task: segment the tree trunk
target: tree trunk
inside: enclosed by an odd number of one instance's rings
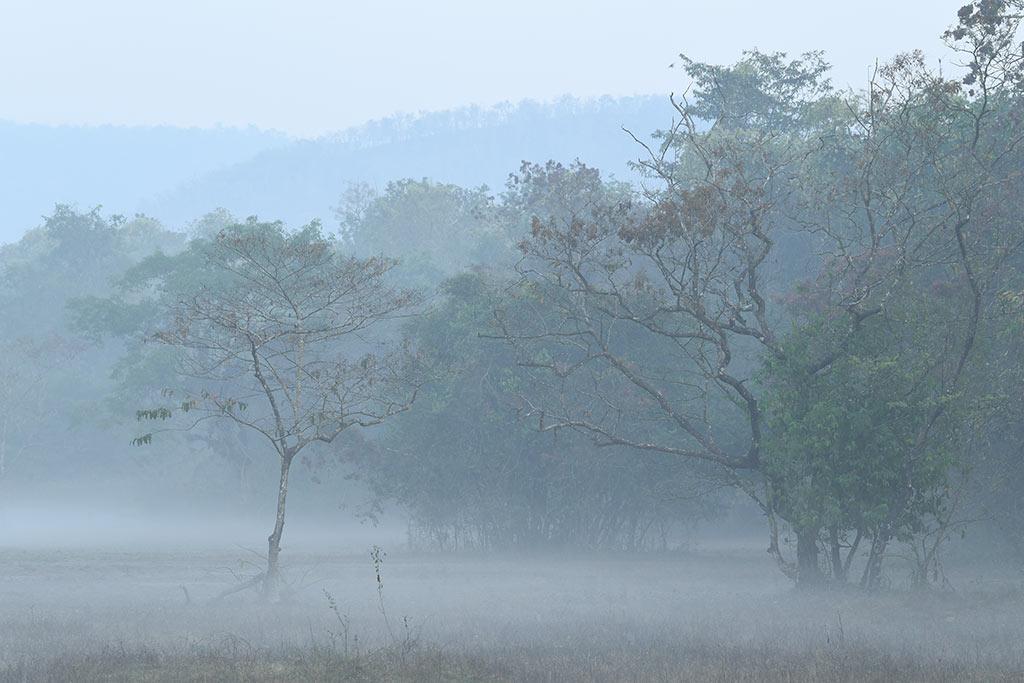
[[[868,590],[877,590],[881,581],[881,574],[882,562],[885,550],[890,539],[890,534],[884,527],[877,532],[873,538],[867,563],[861,581],[861,587]]]
[[[4,478],[6,474],[7,456],[8,421],[5,419],[2,423],[2,430],[0,430],[0,479]]]
[[[843,571],[844,581],[849,578],[851,566],[863,537],[863,530],[859,525],[853,541],[848,549],[846,557],[843,566]]]
[[[818,534],[818,529],[797,530],[797,587],[802,588],[815,588],[820,587],[824,579],[819,563]]]
[[[280,543],[284,526],[289,472],[293,454],[287,453],[281,458],[281,467],[275,525],[271,534],[268,538],[268,547],[267,566],[264,584],[264,595],[268,600],[275,601],[279,599],[280,593],[280,578],[279,565]]]
[[[829,531],[829,538],[831,549],[832,573],[832,579],[837,583],[844,583],[846,580],[846,574],[841,552],[839,532],[837,527],[834,524]]]

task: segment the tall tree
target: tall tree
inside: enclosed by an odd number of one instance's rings
[[[788,443],[765,450],[781,422],[772,422],[757,375],[763,363],[797,373],[819,407],[835,398],[836,378],[851,377],[859,358],[871,362],[864,401],[895,402],[894,388],[878,370],[899,366],[897,393],[916,404],[902,415],[898,442],[863,456],[888,460],[884,507],[875,518],[865,583],[876,586],[884,548],[912,519],[942,478],[923,466],[957,425],[953,404],[973,400],[963,394],[1002,265],[1022,246],[1019,209],[1022,59],[1016,37],[1022,3],[996,0],[966,6],[946,38],[969,59],[968,76],[960,83],[928,70],[919,55],[903,55],[881,70],[864,97],[844,98],[830,89],[819,54],[788,61],[781,55],[748,54],[734,68],[683,62],[694,83],[688,99],[674,103],[678,119],[641,164],[652,181],[639,201],[591,205],[560,221],[538,216],[521,246],[523,286],[555,307],[552,315],[515,316],[513,307],[496,311],[500,334],[519,349],[521,363],[557,379],[563,389],[559,401],[537,400],[533,407],[543,429],[575,429],[603,443],[712,462],[755,496],[771,521],[770,553],[803,585],[820,583],[819,544],[829,519],[795,504],[797,488],[824,471],[819,461],[839,444],[820,431],[799,467],[774,469],[772,457]],[[798,358],[788,332],[794,320],[778,301],[795,283],[785,265],[799,258],[815,263],[820,310],[810,325],[822,333],[814,342],[796,340],[797,348],[815,351]],[[775,518],[781,514],[797,534],[796,565],[783,559]],[[668,367],[627,338],[637,332],[672,349],[676,362]],[[807,401],[806,392],[777,393],[772,399]],[[852,467],[844,475],[871,477],[873,467]],[[847,426],[872,430],[869,413]],[[639,424],[667,424],[667,430],[637,429]],[[883,354],[870,349],[878,340],[887,345]],[[832,381],[815,382],[815,376],[832,372]]]

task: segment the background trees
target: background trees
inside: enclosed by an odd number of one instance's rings
[[[366,256],[383,255],[403,260],[402,278],[428,288],[476,263],[497,263],[508,251],[508,239],[492,216],[493,204],[486,188],[467,189],[424,179],[390,182],[380,194],[365,185],[352,185],[344,192],[336,211],[340,232],[355,253]]]
[[[173,250],[181,246],[182,237],[165,231],[147,217],[104,216],[98,209],[86,211],[59,204],[40,226],[29,232],[20,242],[0,248],[0,382],[0,430],[6,451],[5,461],[6,497],[19,496],[26,482],[61,481],[61,475],[79,483],[78,490],[95,490],[139,474],[137,464],[124,456],[128,432],[120,420],[112,421],[115,385],[110,372],[125,348],[117,345],[104,346],[74,325],[75,316],[67,304],[78,297],[110,295],[114,280],[142,256],[157,248]]]
[[[397,502],[411,513],[414,530],[429,544],[440,548],[513,549],[557,548],[630,549],[668,548],[686,527],[704,519],[718,504],[714,483],[701,479],[701,472],[686,462],[618,448],[595,452],[591,443],[577,434],[538,431],[534,420],[528,419],[520,393],[531,384],[530,372],[518,364],[512,350],[479,338],[489,327],[495,305],[505,305],[504,282],[483,274],[463,274],[444,283],[443,300],[432,312],[411,322],[405,330],[434,379],[423,387],[416,408],[390,422],[375,447],[364,450],[359,461],[361,475],[383,498]],[[526,311],[544,307],[544,303],[529,297],[516,304]]]
[[[405,331],[434,377],[423,389],[417,408],[393,422],[358,458],[359,474],[384,499],[398,503],[412,514],[414,528],[427,542],[442,547],[510,548],[549,547],[631,548],[667,546],[683,528],[703,518],[713,507],[715,485],[690,465],[654,455],[607,449],[596,454],[588,441],[573,434],[538,433],[521,398],[521,389],[535,380],[510,351],[487,341],[495,306],[513,306],[524,315],[557,315],[557,308],[523,290],[510,298],[514,238],[528,231],[532,216],[568,217],[574,212],[629,196],[628,186],[602,178],[599,171],[578,163],[523,163],[497,198],[427,183],[395,183],[382,195],[363,203],[349,190],[341,225],[357,250],[380,244],[383,252],[403,259],[397,278],[430,287],[446,272],[464,272],[440,283],[432,311],[408,324]],[[432,245],[433,257],[421,250],[421,244]],[[421,266],[436,263],[431,273]]]

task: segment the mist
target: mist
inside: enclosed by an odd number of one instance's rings
[[[396,681],[844,681],[1024,679],[1024,416],[1019,395],[1024,377],[1024,0],[980,0],[962,6],[911,2],[887,14],[874,7],[642,8],[661,19],[648,31],[614,7],[415,11],[389,21],[378,10],[307,5],[293,16],[261,4],[123,11],[55,8],[52,54],[27,49],[0,102],[0,677],[3,681]],[[139,31],[82,57],[73,88],[59,66],[84,34],[110,37],[118,26]],[[41,37],[39,8],[5,9],[19,37]],[[191,34],[197,50],[172,57],[165,47]],[[584,33],[604,44],[599,58],[585,58]],[[423,57],[406,73],[398,66],[416,49]],[[111,94],[137,83],[130,105]]]

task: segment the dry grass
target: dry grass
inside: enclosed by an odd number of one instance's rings
[[[698,643],[651,643],[626,649],[611,643],[582,643],[570,648],[522,647],[466,653],[427,647],[403,653],[390,648],[359,656],[346,656],[319,648],[238,651],[202,649],[173,652],[106,647],[94,653],[56,656],[12,665],[0,672],[1,681],[479,681],[943,681],[991,681],[1024,679],[1020,669],[930,659],[854,646],[826,647],[793,652],[764,645]]]
[[[206,602],[245,569],[245,553],[122,553],[102,551],[0,550],[0,681],[404,681],[668,681],[689,680],[740,681],[1024,680],[1024,596],[1013,574],[972,570],[953,575],[956,593],[912,593],[899,590],[873,597],[854,592],[801,595],[780,579],[759,548],[730,548],[665,558],[470,558],[393,556],[384,565],[384,595],[391,627],[384,625],[370,558],[291,553],[290,575],[297,589],[290,603],[268,607],[243,594],[214,607]],[[333,611],[323,590],[338,598]]]

